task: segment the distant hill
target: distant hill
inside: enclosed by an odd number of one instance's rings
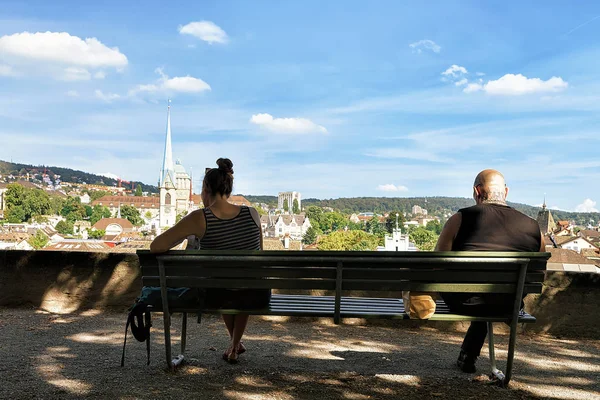
[[[398,211],[410,213],[413,205],[418,205],[428,210],[428,214],[440,216],[448,212],[454,213],[460,209],[474,204],[473,199],[467,198],[435,196],[437,197],[364,197],[329,199],[319,199],[311,198],[302,200],[302,206],[316,205],[322,207],[330,207],[336,210],[346,213],[372,212],[381,213],[393,211]],[[587,225],[592,219],[596,224],[600,219],[600,213],[584,213],[555,210],[550,210],[555,220],[569,220],[581,225]],[[507,202],[510,206],[531,217],[536,218],[540,208],[520,203]],[[265,203],[273,206],[277,204],[277,196],[259,195],[243,195],[251,202]]]
[[[38,166],[16,163],[12,163],[0,160],[0,174],[5,175],[18,175],[22,176],[28,173],[32,174],[41,174],[45,172],[54,180],[55,175],[59,175],[62,182],[81,183],[94,184],[110,186],[116,186],[118,182],[116,179],[72,169],[60,167],[39,165]],[[132,183],[135,187],[140,183],[145,191],[153,193],[158,193],[158,188],[152,185],[148,185],[142,182],[133,181],[126,186],[130,188]]]

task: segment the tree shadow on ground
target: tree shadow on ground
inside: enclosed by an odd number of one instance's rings
[[[354,399],[373,398],[389,399],[407,396],[414,398],[592,398],[600,396],[597,376],[600,371],[600,343],[596,341],[561,340],[549,337],[519,337],[513,382],[510,389],[502,389],[472,380],[475,375],[463,374],[452,366],[462,338],[461,334],[441,333],[429,330],[380,327],[337,326],[327,323],[267,322],[253,321],[244,340],[249,350],[235,366],[220,360],[221,351],[228,345],[222,323],[215,317],[204,317],[202,325],[191,324],[188,339],[187,364],[174,373],[165,370],[161,315],[155,316],[152,337],[152,364],[146,367],[145,345],[129,338],[125,368],[119,367],[125,314],[91,313],[60,315],[23,310],[2,310],[0,326],[4,341],[0,348],[0,369],[5,381],[11,383],[0,388],[0,398],[78,398],[82,397],[115,398],[225,398],[237,399],[288,398]],[[498,338],[498,359],[505,360],[507,337],[501,334]],[[176,317],[172,328],[175,348],[179,340],[180,317]],[[487,351],[477,363],[480,371],[488,371]]]

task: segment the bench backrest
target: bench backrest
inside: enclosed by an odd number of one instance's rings
[[[516,293],[521,284],[525,293],[541,293],[548,253],[482,252],[381,252],[301,251],[172,251],[158,255],[143,251],[138,251],[142,272],[142,278],[144,286],[160,286],[160,264],[164,265],[164,277],[167,287],[205,287],[335,290],[337,295],[344,290],[367,291],[392,291],[411,290],[441,292]]]

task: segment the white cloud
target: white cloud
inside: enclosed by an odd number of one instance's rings
[[[104,93],[100,90],[95,90],[95,94],[96,98],[100,99],[107,102],[111,102],[120,98],[121,96],[117,94],[113,93]]]
[[[576,212],[597,212],[599,211],[595,207],[597,203],[591,199],[590,200],[589,198],[584,200],[582,204],[577,205],[575,209]]]
[[[153,84],[138,85],[136,88],[129,91],[129,96],[134,95],[140,92],[152,92],[167,91],[172,92],[195,93],[206,91],[210,91],[211,89],[210,85],[201,79],[189,76],[181,77],[176,77],[170,78],[164,73],[162,68],[158,68],[154,71],[162,76],[157,83]]]
[[[98,71],[93,75],[94,79],[104,79],[106,77],[106,73],[103,71]]]
[[[250,122],[263,127],[270,131],[282,133],[310,133],[312,132],[327,133],[327,129],[324,127],[314,123],[308,119],[302,118],[274,118],[272,115],[265,113],[252,115]]]
[[[88,80],[92,77],[90,73],[86,68],[73,67],[69,67],[64,69],[62,73],[58,77],[58,79],[66,81],[75,81]]]
[[[386,192],[404,192],[408,191],[408,187],[401,185],[387,184],[383,184],[385,185],[379,185],[377,188],[378,190]]]
[[[496,80],[491,80],[484,84],[483,80],[479,79],[479,83],[469,83],[463,90],[464,93],[471,93],[481,91],[491,95],[523,95],[537,93],[559,92],[567,88],[569,84],[559,77],[553,77],[545,81],[538,78],[528,78],[520,74],[507,74]]]
[[[479,83],[469,83],[463,90],[463,92],[467,93],[471,93],[483,90],[483,85]]]
[[[223,44],[228,42],[228,37],[225,31],[211,21],[200,21],[196,22],[191,22],[186,25],[178,27],[179,33],[191,35],[210,44],[217,43],[221,43]]]
[[[0,37],[0,56],[33,61],[43,61],[60,64],[73,65],[93,68],[102,67],[125,67],[128,63],[127,57],[116,47],[110,48],[105,45],[95,38],[82,39],[65,32],[39,32],[35,33],[24,32]]]
[[[440,46],[433,41],[428,39],[423,39],[425,40],[420,40],[416,42],[409,44],[409,48],[410,46],[416,54],[421,54],[423,50],[430,50],[434,52],[435,53],[439,53],[441,49],[441,46]]]
[[[66,95],[70,97],[79,97],[79,93],[77,91],[73,90],[70,90],[66,92]]]
[[[98,175],[113,179],[117,180],[120,179],[118,175],[111,173],[108,172],[104,173],[99,173]]]
[[[485,93],[496,95],[519,95],[537,93],[545,93],[562,91],[568,87],[568,83],[564,81],[561,77],[553,77],[545,81],[538,78],[528,78],[520,74],[507,74],[497,80],[487,82],[484,87]]]
[[[466,68],[455,64],[453,64],[453,65],[443,72],[442,71],[442,75],[449,77],[458,77],[462,75],[467,74],[468,72]]]
[[[465,78],[464,78],[460,80],[455,82],[455,86],[462,86],[467,84],[468,82],[469,81]]]
[[[17,76],[17,74],[15,70],[9,65],[6,65],[0,64],[0,76]]]
[[[485,76],[486,74],[482,72],[476,72],[476,75],[479,76]]]

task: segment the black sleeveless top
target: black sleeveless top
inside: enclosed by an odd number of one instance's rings
[[[462,220],[459,230],[452,246],[452,251],[505,251],[536,252],[540,250],[541,242],[541,235],[539,225],[535,220],[508,206],[493,204],[479,204],[471,207],[460,209]]]
[[[203,209],[206,223],[206,228],[204,236],[200,240],[200,249],[205,250],[260,250],[261,229],[255,221],[247,206],[242,206],[240,212],[236,217],[229,219],[221,219],[214,215],[209,207]]]

